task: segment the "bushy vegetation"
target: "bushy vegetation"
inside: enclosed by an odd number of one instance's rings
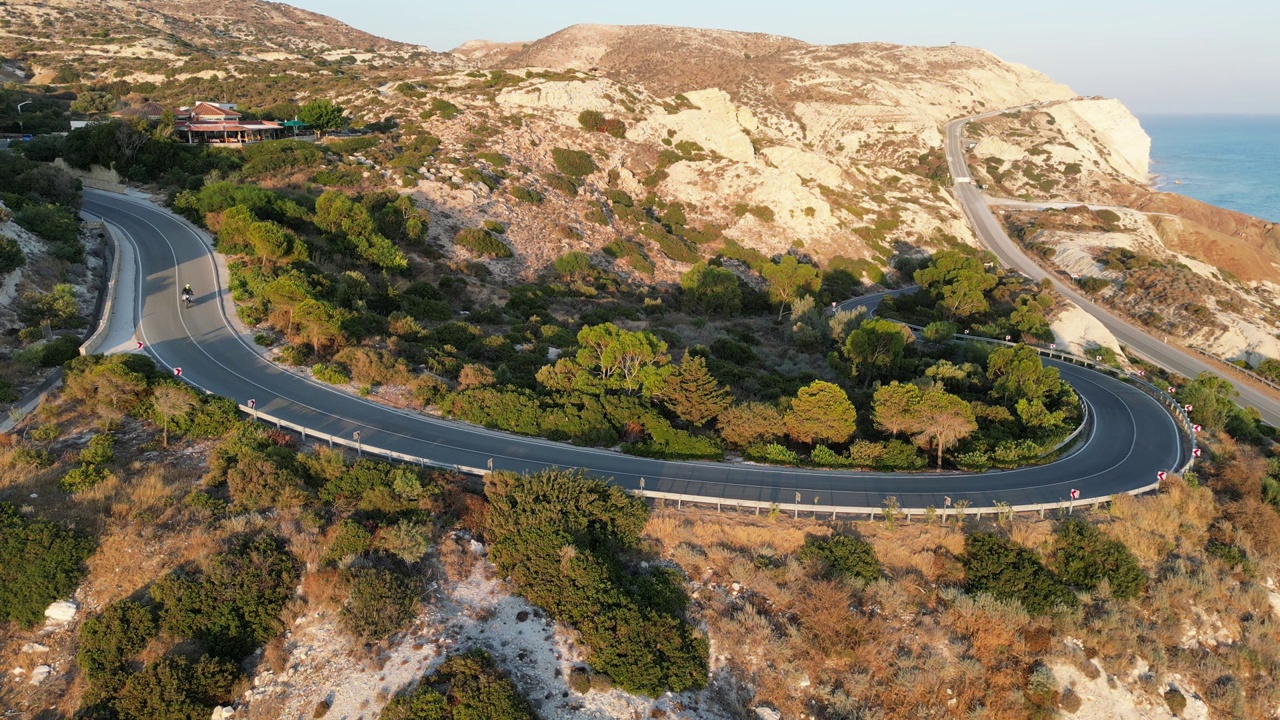
[[[584,110],[578,117],[579,124],[589,132],[599,132],[608,134],[616,138],[624,138],[626,134],[626,126],[621,120],[614,118],[608,118],[602,113],[592,110]]]
[[[17,508],[8,503],[0,503],[0,621],[10,621],[24,627],[33,627],[43,620],[44,609],[53,602],[69,597],[86,573],[84,562],[96,546],[93,539],[44,520],[27,520],[19,515]]]
[[[277,539],[263,535],[238,541],[228,552],[211,557],[202,571],[172,573],[150,587],[151,598],[160,606],[159,619],[160,628],[170,635],[198,640],[215,657],[237,661],[248,655],[282,630],[278,617],[292,594],[299,576],[298,564]]]
[[[470,250],[478,255],[496,258],[505,258],[512,257],[513,253],[507,245],[487,229],[477,228],[468,228],[459,231],[455,237],[455,243]]]
[[[25,265],[26,261],[25,255],[15,239],[0,234],[0,276],[4,276],[11,272],[20,268]]]
[[[348,600],[342,609],[340,616],[344,626],[355,636],[376,639],[384,638],[401,629],[414,617],[418,604],[418,591],[414,581],[401,572],[381,567],[352,567],[343,571],[342,579]]]
[[[1059,607],[1075,607],[1078,603],[1076,596],[1052,573],[1047,569],[1034,552],[1012,541],[990,533],[978,532],[967,536],[965,540],[965,553],[962,559],[967,587],[972,593],[988,593],[1001,599],[1018,601],[1030,614],[1043,614]]]
[[[860,538],[850,535],[833,535],[828,537],[814,536],[807,537],[804,544],[797,552],[797,559],[818,564],[824,577],[835,579],[854,579],[868,584],[881,578],[882,568],[871,545]]]
[[[553,160],[558,170],[566,176],[573,178],[580,178],[596,173],[599,169],[589,153],[583,151],[561,148],[553,148],[552,153]]]
[[[1124,544],[1105,535],[1097,526],[1080,519],[1067,519],[1059,527],[1053,553],[1053,569],[1058,576],[1066,585],[1085,591],[1094,591],[1106,580],[1112,596],[1121,599],[1132,599],[1142,592],[1147,579],[1137,560]]]
[[[449,656],[429,675],[423,678],[412,691],[393,698],[379,716],[384,720],[532,720],[537,717],[527,701],[519,693],[513,682],[496,667],[488,654],[480,650],[474,650],[461,654]]]
[[[635,549],[648,512],[643,504],[614,486],[576,474],[550,471],[527,477],[500,475],[493,477],[485,491],[491,505],[486,526],[493,561],[502,575],[510,576],[519,591],[559,620],[575,626],[588,650],[588,660],[598,671],[608,674],[622,689],[655,697],[668,690],[679,692],[704,686],[707,681],[707,642],[682,618],[688,602],[677,575],[653,565],[644,570],[624,558]]]

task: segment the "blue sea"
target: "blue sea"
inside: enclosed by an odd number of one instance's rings
[[[1280,115],[1141,115],[1140,122],[1152,139],[1152,173],[1157,174],[1157,189],[1181,194],[1215,205],[1275,222],[1280,221]]]

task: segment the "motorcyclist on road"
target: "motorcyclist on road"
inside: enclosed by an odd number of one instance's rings
[[[189,305],[190,305],[194,292],[190,284],[186,284],[183,289],[181,293],[182,299]]]

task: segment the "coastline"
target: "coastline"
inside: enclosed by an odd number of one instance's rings
[[[1144,114],[1138,118],[1152,141],[1149,186],[1156,191],[1174,193],[1228,210],[1252,216],[1270,223],[1280,222],[1280,114]]]

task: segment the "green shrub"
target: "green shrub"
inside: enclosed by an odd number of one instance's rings
[[[377,136],[367,136],[356,137],[339,140],[327,143],[323,147],[327,150],[338,154],[347,155],[355,154],[370,149],[379,145],[381,141]]]
[[[341,621],[345,628],[355,636],[372,640],[383,639],[404,628],[415,615],[418,602],[418,590],[410,579],[395,570],[379,567],[352,567],[343,571],[342,579],[347,599],[340,612]]]
[[[920,453],[916,447],[902,440],[890,440],[883,443],[883,452],[875,469],[897,471],[912,471],[919,470],[926,465],[926,460]]]
[[[568,679],[568,684],[571,690],[578,694],[585,694],[591,690],[591,682],[590,675],[587,669],[579,666],[571,669]]]
[[[1097,294],[1110,285],[1110,281],[1104,278],[1089,276],[1083,276],[1077,280],[1077,284],[1085,293],[1092,294]]]
[[[422,524],[403,519],[393,525],[382,529],[378,534],[375,545],[378,550],[396,557],[411,565],[422,559],[430,549],[430,527]]]
[[[81,338],[71,335],[66,335],[57,338],[41,346],[39,364],[43,367],[59,367],[80,355]]]
[[[1181,714],[1185,711],[1187,704],[1187,700],[1184,694],[1176,688],[1170,688],[1162,695],[1170,712],[1170,713],[1177,717],[1181,717]]]
[[[235,663],[205,656],[193,663],[181,656],[173,655],[161,658],[150,664],[140,672],[129,676],[110,705],[119,720],[184,720],[209,717],[214,707],[224,702],[229,703],[239,675]]]
[[[433,99],[428,110],[422,112],[419,116],[423,119],[430,119],[434,117],[440,117],[441,119],[450,120],[457,116],[461,111],[456,105],[442,98],[437,97]]]
[[[459,231],[455,237],[455,244],[466,248],[479,255],[497,258],[507,258],[512,257],[513,253],[507,245],[484,229],[474,228],[468,228]]]
[[[288,345],[280,349],[280,358],[285,364],[296,367],[305,365],[310,360],[311,354],[311,350],[305,346],[297,345]]]
[[[111,461],[114,457],[113,449],[116,441],[115,435],[106,433],[93,435],[84,449],[81,450],[78,456],[78,461],[83,464],[103,464]]]
[[[505,156],[496,152],[480,152],[476,154],[476,158],[484,161],[488,163],[493,167],[498,169],[506,167],[508,162]]]
[[[518,391],[512,388],[478,387],[469,390],[453,393],[441,400],[438,405],[441,410],[450,416],[488,427],[528,435],[538,435],[542,410],[536,398],[526,391]]]
[[[132,658],[142,651],[157,632],[157,623],[151,609],[131,600],[122,600],[108,606],[98,615],[87,619],[80,628],[77,662],[90,680],[118,671]]]
[[[160,606],[160,625],[163,631],[177,637],[188,637],[201,641],[211,655],[239,662],[282,630],[279,616],[285,604],[293,595],[299,576],[297,562],[277,539],[265,535],[254,538],[239,538],[228,551],[208,558],[203,572],[171,572],[150,587],[150,595]]]
[[[350,373],[345,366],[340,363],[319,363],[312,366],[312,371],[315,378],[323,382],[331,384],[338,385],[349,383],[351,379]]]
[[[655,266],[645,254],[643,249],[634,242],[627,240],[616,240],[602,248],[603,252],[611,257],[627,261],[633,270],[644,275],[653,275],[655,271]]]
[[[9,620],[29,629],[43,620],[43,612],[52,602],[69,597],[86,573],[84,562],[96,545],[91,538],[42,520],[24,520],[12,504],[0,503],[0,619]]]
[[[80,227],[78,217],[70,208],[49,204],[31,204],[14,212],[13,218],[21,227],[50,241],[66,245],[80,245],[79,236]],[[83,261],[83,248],[81,245],[80,260],[68,259],[69,263]]]
[[[550,188],[559,192],[567,197],[574,198],[578,193],[579,187],[577,182],[570,178],[564,175],[556,173],[548,173],[543,176],[543,179]]]
[[[617,138],[625,138],[626,126],[622,121],[615,119],[608,119],[600,112],[593,110],[584,110],[578,117],[580,125],[589,132],[602,132]]]
[[[511,185],[508,192],[512,197],[522,202],[533,204],[540,204],[544,198],[542,194],[537,190],[518,185]]]
[[[54,459],[52,455],[48,450],[25,447],[20,447],[14,452],[13,459],[19,464],[35,468],[42,468],[52,466]]]
[[[352,187],[360,184],[363,179],[363,171],[357,168],[349,167],[341,167],[322,170],[312,175],[312,181],[317,184],[332,187]]]
[[[229,507],[228,503],[218,498],[216,498],[204,492],[197,491],[189,494],[184,500],[185,503],[192,507],[206,512],[213,516],[219,516],[225,514]]]
[[[286,139],[254,143],[243,147],[242,151],[245,161],[242,172],[249,177],[271,174],[276,174],[319,165],[323,158],[323,152],[313,143],[300,140]]]
[[[219,396],[201,396],[194,412],[174,423],[173,427],[183,436],[194,439],[218,438],[225,435],[241,422],[239,407],[232,399]]]
[[[55,422],[48,422],[41,425],[31,431],[30,435],[31,439],[37,442],[48,442],[58,438],[61,434],[61,428],[59,424]]]
[[[622,690],[656,697],[667,690],[678,692],[705,687],[707,680],[707,641],[682,619],[688,601],[679,574],[657,567],[642,568],[623,565],[623,553],[634,552],[648,513],[644,504],[613,485],[575,473],[550,471],[526,477],[498,473],[485,487],[491,505],[486,521],[492,559],[501,574],[511,577],[516,587],[532,602],[543,607],[557,620],[575,625],[588,652],[588,662],[613,678]]]
[[[554,163],[559,171],[570,178],[580,178],[596,173],[599,169],[589,153],[583,151],[560,148],[553,148],[552,153]]]
[[[95,465],[80,465],[68,471],[59,482],[60,488],[65,492],[74,494],[88,489],[106,480],[111,474],[109,470]]]
[[[737,203],[732,210],[735,216],[740,217],[749,214],[766,223],[771,223],[775,221],[775,212],[770,208],[763,205],[752,205],[745,203]]]
[[[810,454],[810,459],[811,463],[823,467],[847,467],[852,465],[853,461],[849,457],[840,455],[826,446],[819,443]]]
[[[964,554],[961,560],[964,567],[968,590],[973,593],[988,593],[1000,599],[1018,601],[1032,615],[1043,614],[1058,606],[1075,607],[1078,603],[1077,597],[1042,564],[1034,552],[1010,540],[989,533],[979,532],[966,537]]]
[[[797,553],[797,558],[806,562],[815,562],[821,566],[823,577],[829,579],[855,579],[867,583],[875,582],[882,576],[882,567],[871,545],[862,539],[849,535],[833,535],[828,537],[809,535]]]
[[[348,557],[362,554],[368,551],[372,545],[373,535],[359,523],[349,519],[345,519],[340,522],[332,540],[321,559],[322,563],[328,565],[335,564]]]
[[[1123,543],[1105,535],[1095,526],[1076,517],[1065,521],[1059,526],[1052,557],[1054,570],[1064,583],[1080,590],[1091,591],[1097,588],[1104,579],[1108,581],[1113,598],[1130,599],[1140,594],[1146,583],[1146,577],[1137,560]]]
[[[418,499],[439,492],[439,487],[425,478],[421,469],[363,458],[348,466],[339,453],[318,453],[300,458],[311,475],[325,481],[318,494],[321,500],[327,503],[356,503],[363,509],[399,509],[416,508]]]
[[[25,265],[26,261],[25,255],[15,239],[0,234],[0,276],[3,276]]]
[[[770,443],[748,447],[743,454],[748,458],[755,461],[787,465],[796,465],[800,463],[799,455],[785,446],[777,443]]]
[[[423,678],[412,691],[393,698],[386,706],[380,716],[381,720],[535,720],[537,716],[513,682],[495,666],[489,655],[481,650],[472,650],[464,654],[447,657],[432,674]]]
[[[707,459],[715,460],[722,459],[724,455],[722,448],[714,437],[695,435],[689,432],[675,428],[663,418],[654,415],[643,420],[642,424],[648,436],[645,440],[625,446],[624,451],[631,454],[647,457],[684,460]]]

